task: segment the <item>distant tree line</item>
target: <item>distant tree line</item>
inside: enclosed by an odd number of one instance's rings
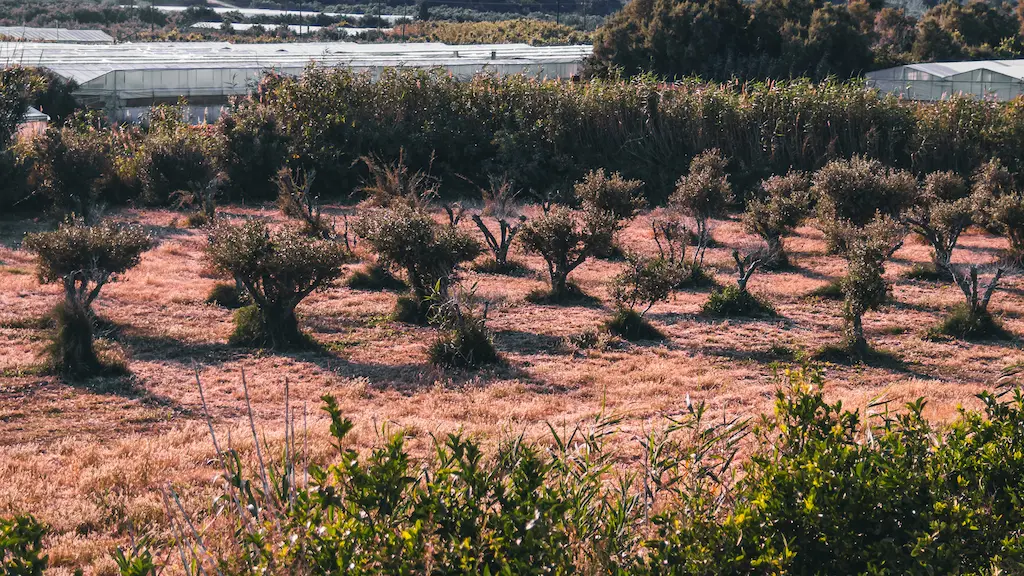
[[[633,0],[606,22],[595,37],[594,72],[606,74],[617,70],[627,75],[649,72],[666,79],[692,76],[720,80],[807,77],[818,80],[830,76],[848,78],[873,69],[908,63],[964,59],[1010,59],[1020,57],[1024,44],[1021,28],[1024,12],[1010,4],[970,0],[964,4],[952,0],[933,6],[918,19],[901,8],[887,7],[879,0],[852,0],[847,3],[832,3],[819,0],[757,0],[749,4],[740,0]]]

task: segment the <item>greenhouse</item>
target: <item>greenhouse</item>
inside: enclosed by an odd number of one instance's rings
[[[591,52],[590,45],[538,47],[523,44],[449,45],[438,43],[404,43],[360,44],[349,42],[271,44],[233,44],[221,42],[171,43],[130,43],[99,46],[90,44],[0,43],[0,57],[8,62],[46,68],[79,85],[76,95],[85,106],[106,110],[114,120],[134,120],[154,104],[173,103],[186,98],[193,121],[215,119],[231,97],[247,94],[262,75],[269,71],[297,75],[313,64],[329,67],[343,67],[378,75],[387,68],[444,69],[459,79],[468,79],[477,73],[522,74],[535,78],[568,79],[577,75],[584,60]]]
[[[995,60],[987,61],[952,62],[912,64],[875,71],[867,74],[867,84],[882,91],[914,100],[931,101],[946,99],[954,95],[965,95],[1001,101],[1010,100],[1024,93],[1024,60]]]

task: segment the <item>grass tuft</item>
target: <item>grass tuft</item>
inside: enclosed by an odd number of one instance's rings
[[[392,320],[408,324],[421,325],[425,325],[428,323],[427,312],[427,307],[413,295],[403,295],[398,297],[391,315]]]
[[[684,274],[676,288],[682,289],[716,288],[720,286],[716,279],[705,267],[698,265],[690,266],[688,273]]]
[[[776,317],[776,311],[769,303],[747,291],[740,291],[738,287],[731,285],[719,290],[713,291],[702,308],[702,313],[708,316],[717,317]]]
[[[629,341],[654,340],[665,340],[665,335],[639,313],[629,308],[618,308],[612,317],[605,322],[605,328],[611,333]]]
[[[938,270],[934,263],[921,263],[913,265],[904,275],[904,279],[930,282],[936,282],[950,280],[949,274]]]
[[[525,297],[526,301],[536,304],[549,305],[566,305],[589,306],[597,306],[601,304],[599,299],[584,292],[580,287],[572,283],[568,283],[566,293],[559,295],[554,295],[548,288],[540,288],[532,290]]]
[[[473,369],[484,365],[498,363],[499,357],[491,339],[484,328],[475,326],[440,332],[428,349],[428,357],[433,365],[449,368],[464,368]]]
[[[928,331],[927,338],[934,340],[941,340],[947,338],[952,338],[964,340],[1011,340],[1015,337],[1008,331],[989,313],[972,315],[967,304],[961,304],[954,307],[950,312],[939,324]]]
[[[247,293],[243,291],[239,291],[234,283],[217,282],[213,287],[204,302],[216,305],[229,309],[237,309],[251,304],[252,302]]]
[[[517,277],[524,276],[530,273],[530,269],[520,262],[512,261],[508,261],[504,264],[499,264],[492,258],[488,258],[472,266],[473,270],[477,272],[487,274],[504,275]]]
[[[831,300],[842,301],[845,297],[842,286],[842,278],[836,278],[824,285],[816,288],[807,294],[807,298],[817,298],[825,300]]]
[[[368,291],[394,291],[398,292],[407,290],[408,286],[404,281],[396,277],[386,268],[377,263],[371,263],[361,270],[353,271],[344,282],[349,289]]]

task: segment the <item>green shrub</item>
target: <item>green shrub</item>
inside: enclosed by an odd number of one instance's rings
[[[620,441],[620,418],[602,415],[566,431],[550,426],[551,441],[537,445],[517,435],[489,451],[458,433],[435,437],[432,459],[411,458],[402,433],[384,427],[377,446],[362,454],[347,445],[355,424],[343,416],[333,397],[323,397],[337,460],[325,468],[310,467],[308,485],[289,484],[304,456],[287,451],[281,460],[270,459],[248,472],[232,449],[223,458],[225,513],[242,527],[229,547],[203,547],[219,565],[240,565],[254,572],[310,570],[390,574],[422,572],[492,574],[864,574],[883,566],[897,574],[1014,573],[1021,567],[1024,477],[1024,395],[1018,390],[980,393],[982,411],[963,409],[952,423],[934,427],[924,417],[925,402],[920,399],[897,411],[884,402],[853,410],[825,400],[821,372],[804,368],[783,372],[772,412],[752,426],[749,420],[712,418],[705,405],[688,402],[661,423],[651,425],[638,442]],[[637,471],[619,471],[616,462],[637,462]],[[201,546],[193,535],[185,549]]]
[[[710,220],[723,216],[728,205],[732,200],[732,188],[726,169],[728,161],[716,147],[702,152],[694,157],[690,163],[688,174],[680,178],[669,201],[670,206],[682,216],[693,219],[696,229],[696,244],[692,265],[702,266],[705,251],[711,242]]]
[[[789,265],[789,259],[784,247],[784,236],[792,233],[807,215],[811,199],[810,192],[810,181],[806,174],[799,172],[790,172],[784,176],[774,176],[762,182],[760,186],[764,197],[750,200],[743,215],[743,222],[746,230],[761,237],[767,245],[767,257],[761,267],[771,270],[779,269]]]
[[[149,130],[139,151],[139,177],[142,187],[142,199],[151,205],[166,205],[180,192],[194,194],[205,189],[216,178],[220,168],[220,160],[223,156],[223,143],[216,132],[205,126],[190,126],[185,122],[183,109],[173,106],[159,106],[152,109]]]
[[[391,314],[391,318],[396,321],[409,324],[426,324],[428,319],[427,316],[428,306],[414,296],[408,295],[401,295],[396,300],[395,305]]]
[[[258,311],[257,320],[251,307],[242,308],[235,314],[236,332],[231,342],[252,346],[265,346],[276,349],[286,349],[307,346],[310,340],[300,332],[295,314],[295,307],[313,291],[326,289],[331,281],[340,276],[342,266],[350,257],[343,247],[333,242],[308,237],[289,230],[270,231],[266,223],[259,220],[250,220],[238,226],[222,222],[212,230],[206,252],[207,257],[215,268],[233,277],[237,283],[243,285]]]
[[[904,274],[904,278],[911,280],[915,280],[929,282],[935,282],[948,279],[949,275],[938,269],[933,262],[921,264],[915,264]]]
[[[712,291],[707,301],[702,307],[702,313],[709,316],[720,317],[772,317],[776,315],[774,308],[767,302],[745,290],[741,290],[736,286],[729,285],[721,289]]]
[[[980,313],[972,313],[969,306],[965,304],[957,304],[938,325],[929,330],[928,336],[932,338],[944,336],[965,340],[984,340],[988,339],[1009,340],[1014,337],[987,311]]]
[[[152,239],[138,226],[119,226],[108,222],[93,226],[71,223],[62,224],[57,230],[26,235],[23,246],[38,257],[39,278],[42,283],[62,283],[64,300],[55,310],[57,329],[51,351],[50,363],[54,371],[73,378],[83,378],[101,371],[103,367],[93,349],[92,323],[94,319],[91,306],[105,284],[138,264],[142,253],[152,247]]]
[[[949,265],[951,256],[961,234],[974,223],[983,219],[977,212],[978,201],[970,197],[970,190],[963,178],[952,172],[934,172],[927,175],[911,206],[903,210],[900,220],[927,242],[933,248],[932,268],[940,277]]]
[[[238,286],[233,283],[217,282],[211,289],[205,301],[206,303],[213,304],[229,309],[237,309],[252,303],[251,299],[244,290],[240,290]]]
[[[840,301],[844,299],[843,286],[843,278],[836,278],[821,286],[810,291],[807,296],[811,298],[820,298],[826,300],[833,300]]]
[[[86,223],[91,223],[98,204],[103,200],[113,174],[112,152],[108,139],[110,134],[92,127],[76,128],[71,125],[63,128],[50,127],[44,136],[33,141],[37,188],[47,199],[59,217],[82,218]]]
[[[663,340],[666,336],[640,313],[633,309],[620,307],[616,309],[613,315],[605,322],[604,326],[610,333],[629,341],[652,340]]]
[[[439,282],[428,300],[430,307],[429,323],[437,328],[438,333],[428,350],[428,355],[432,363],[439,366],[454,368],[474,368],[498,362],[499,357],[486,327],[487,304],[481,306],[475,294],[475,287],[468,290],[457,288],[447,293],[441,293]]]
[[[713,275],[707,268],[701,265],[691,265],[686,268],[675,288],[686,289],[714,288],[720,285]]]
[[[845,343],[853,356],[864,356],[869,350],[863,328],[863,314],[882,305],[888,297],[890,286],[883,276],[885,263],[903,242],[906,231],[891,218],[880,215],[863,227],[847,227],[839,239],[847,265],[847,274],[843,277],[841,285],[844,297]]]
[[[31,516],[16,516],[12,518],[0,518],[0,574],[15,576],[42,576],[48,566],[49,558],[43,552],[42,539],[48,530]]]
[[[387,268],[376,262],[366,266],[362,269],[353,271],[345,281],[345,285],[350,288],[355,290],[378,291],[382,290],[395,291],[404,291],[409,288],[406,283],[392,274]]]

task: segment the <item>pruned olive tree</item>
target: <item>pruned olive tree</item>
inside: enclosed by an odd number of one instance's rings
[[[613,215],[605,211],[593,210],[583,211],[573,210],[561,205],[553,207],[546,213],[529,221],[523,228],[521,234],[522,244],[527,251],[540,255],[546,261],[551,285],[550,300],[557,302],[571,295],[572,290],[568,278],[569,274],[589,258],[607,249],[612,241],[615,220]]]
[[[314,195],[312,190],[316,177],[316,170],[307,171],[300,169],[294,170],[284,167],[278,171],[276,178],[278,193],[277,205],[284,215],[302,223],[301,232],[307,235],[327,240],[335,236],[334,226],[323,216],[318,194]]]
[[[846,324],[845,349],[854,357],[864,357],[869,350],[863,327],[863,315],[884,303],[890,286],[883,276],[885,263],[902,244],[906,234],[905,228],[893,218],[879,214],[864,226],[846,226],[842,232],[843,255],[847,262],[847,273],[841,283],[844,300],[844,316]]]
[[[295,312],[297,305],[312,292],[327,288],[330,282],[340,276],[342,265],[349,261],[350,255],[340,244],[310,237],[288,230],[272,231],[264,220],[249,220],[239,226],[222,221],[212,231],[206,251],[207,258],[215,268],[234,277],[246,290],[254,302],[254,307],[241,308],[235,315],[236,328],[231,340],[237,344],[268,347],[279,350],[303,347],[309,341],[300,331]]]
[[[929,243],[933,250],[932,260],[937,272],[944,273],[948,270],[951,255],[962,233],[975,222],[975,210],[969,187],[963,178],[953,172],[934,172],[928,174],[910,206],[903,210],[900,219],[911,231],[916,233]]]
[[[983,165],[975,174],[972,186],[974,205],[983,224],[1006,236],[1010,244],[1010,260],[1019,261],[1024,255],[1024,192],[1018,189],[1015,180],[1008,170],[996,158]]]
[[[612,280],[612,294],[617,308],[606,324],[610,331],[628,340],[645,339],[658,339],[663,335],[644,317],[653,305],[668,298],[674,287],[678,284],[683,273],[683,267],[662,257],[648,257],[636,254],[626,254],[626,268]]]
[[[992,297],[1008,268],[1002,265],[981,266],[973,263],[964,265],[950,264],[948,268],[954,282],[964,295],[965,301],[962,305],[955,307],[934,331],[945,335],[968,340],[990,337],[1001,338],[1008,335],[988,310]]]
[[[832,160],[813,175],[811,191],[816,202],[816,216],[817,225],[825,235],[828,250],[833,253],[841,253],[845,251],[843,244],[845,232],[850,226],[863,227],[873,220],[877,213],[897,219],[903,210],[912,202],[917,193],[918,183],[916,178],[907,171],[888,168],[876,160],[858,157],[848,160]]]
[[[608,175],[603,168],[588,172],[584,178],[574,184],[574,193],[584,211],[595,211],[605,213],[612,224],[612,242],[605,250],[610,253],[614,248],[616,234],[645,207],[646,202],[639,192],[643,185],[643,181],[624,179],[619,172]]]
[[[34,152],[37,159],[35,170],[38,189],[52,205],[55,212],[62,218],[80,218],[86,223],[92,223],[95,219],[103,188],[107,185],[114,172],[109,140],[105,132],[87,127],[75,127],[70,125],[62,128],[53,127],[47,130],[44,136],[33,141]]]
[[[61,283],[65,296],[54,312],[57,329],[56,337],[50,349],[52,366],[57,372],[72,377],[84,377],[101,372],[103,367],[96,354],[93,344],[93,321],[92,304],[106,284],[138,264],[142,253],[152,246],[152,239],[139,226],[122,226],[106,222],[93,226],[68,221],[56,230],[25,235],[23,246],[38,257],[38,273],[41,283]]]
[[[458,265],[475,259],[481,252],[480,244],[458,228],[439,224],[426,212],[402,203],[397,203],[390,207],[371,209],[357,222],[354,229],[374,250],[383,265],[400,269],[405,272],[414,300],[415,314],[407,314],[397,311],[402,319],[426,322],[429,308],[428,298],[433,288],[437,285],[442,299],[447,297],[447,288]],[[405,305],[400,301],[399,306]]]
[[[496,272],[507,272],[510,268],[508,255],[513,242],[521,227],[526,220],[525,216],[520,213],[517,201],[518,194],[511,181],[506,178],[492,179],[489,188],[481,189],[484,205],[480,213],[473,213],[471,218],[483,236],[493,256],[493,265],[491,269]],[[497,226],[496,234],[484,220],[484,216],[494,220]]]
[[[762,266],[769,269],[784,267],[790,263],[784,245],[784,237],[792,233],[808,214],[810,203],[810,178],[803,172],[791,172],[783,176],[774,176],[760,183],[763,196],[750,200],[743,215],[743,223],[747,231],[757,235],[766,242],[767,248]]]
[[[710,241],[710,223],[712,219],[723,216],[732,197],[732,189],[726,169],[728,162],[718,149],[709,149],[692,158],[688,174],[679,179],[675,190],[669,198],[669,205],[682,216],[693,220],[696,234],[696,246],[693,257],[693,267],[702,267],[705,251]]]

